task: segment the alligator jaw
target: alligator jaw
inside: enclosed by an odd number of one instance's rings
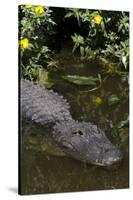
[[[122,159],[122,154],[120,150],[119,149],[115,150],[117,151],[117,156],[113,158],[114,157],[109,157],[109,158],[105,160],[106,159],[101,160],[97,159],[93,162],[91,163],[99,166],[111,166],[119,163]]]
[[[109,166],[111,166],[117,164],[121,161],[122,158],[118,159],[114,159],[114,160],[109,162],[108,160],[108,162],[104,160],[97,160],[94,162],[92,162],[92,164],[100,166],[106,166],[104,167]]]

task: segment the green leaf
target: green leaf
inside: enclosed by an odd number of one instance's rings
[[[48,72],[46,70],[42,69],[40,69],[39,72],[39,82],[47,87],[47,88],[51,88],[54,83],[50,80],[48,76]]]
[[[128,127],[129,125],[129,117],[128,113],[126,113],[123,120],[119,122],[118,127],[118,129],[125,128],[123,127]]]
[[[127,66],[127,57],[126,56],[122,56],[122,62],[126,70]]]
[[[80,35],[75,33],[74,36],[71,36],[72,40],[73,38],[74,43],[78,44],[76,45],[83,44],[84,44],[84,38]]]
[[[84,56],[84,47],[80,46],[80,52],[81,56]]]
[[[70,17],[74,15],[73,14],[72,12],[69,12],[63,17],[68,18]]]
[[[110,96],[109,96],[108,100],[108,104],[109,106],[114,105],[120,102],[120,100],[117,95],[113,94]]]
[[[83,85],[92,86],[96,86],[96,81],[98,81],[98,78],[95,78],[91,76],[88,77],[75,75],[66,75],[68,76],[63,76],[63,78],[71,83],[73,83],[77,85]]]

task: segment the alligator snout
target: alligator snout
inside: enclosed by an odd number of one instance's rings
[[[105,165],[112,165],[117,163],[121,161],[122,159],[122,152],[119,150],[121,149],[115,148],[111,150],[110,151],[110,152],[106,154],[107,159],[106,160]]]
[[[111,149],[107,152],[104,154],[103,155],[102,159],[98,160],[97,158],[96,163],[96,164],[100,166],[109,166],[119,163],[122,159],[123,155],[122,157],[122,151],[121,153],[120,149],[116,148],[112,148],[114,149]]]

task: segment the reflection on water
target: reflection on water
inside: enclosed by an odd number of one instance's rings
[[[85,164],[69,158],[65,157],[59,157],[44,155],[41,153],[37,153],[33,151],[26,151],[23,156],[22,185],[22,193],[28,194],[37,193],[59,192],[82,191],[87,190],[107,189],[124,188],[128,187],[128,169],[127,160],[125,159],[120,165],[115,168],[111,169],[107,169],[100,167],[89,165],[85,165]]]
[[[103,128],[114,143],[121,145],[124,157],[122,161],[119,165],[112,168],[105,168],[83,163],[74,159],[63,156],[61,150],[46,136],[49,134],[40,128],[25,122],[23,124],[22,131],[23,135],[22,140],[22,159],[21,178],[22,194],[50,193],[57,192],[87,191],[92,190],[124,188],[128,188],[128,143],[125,143],[118,139],[117,135],[113,135],[109,130],[108,132],[107,122],[110,121],[116,124],[123,119],[124,114],[128,112],[128,103],[126,100],[122,100],[119,104],[112,107],[108,106],[107,101],[109,95],[116,94],[119,96],[124,92],[125,84],[121,82],[119,77],[115,76],[112,76],[105,81],[100,89],[90,93],[86,93],[81,94],[81,91],[87,90],[87,87],[76,86],[65,81],[59,82],[53,88],[67,98],[71,106],[71,112],[74,117],[79,120],[92,121],[94,122]],[[74,74],[88,76],[97,74],[102,69],[96,65],[98,63],[84,64],[80,64],[80,62],[76,56],[70,55],[66,56],[66,52],[60,52],[60,56],[57,55],[62,70],[58,73],[59,76],[67,74]],[[103,100],[103,104],[99,106],[95,104],[95,97],[100,96]],[[124,129],[126,135],[128,133],[128,128]],[[59,77],[57,77],[58,81]]]

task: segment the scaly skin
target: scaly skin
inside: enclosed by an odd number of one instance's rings
[[[70,106],[64,98],[51,90],[47,90],[46,88],[34,83],[27,80],[21,79],[21,101],[22,113],[23,117],[29,120],[46,128],[50,129],[50,134],[53,139],[66,154],[67,155],[78,160],[102,166],[111,165],[121,160],[122,156],[120,150],[109,141],[104,132],[95,125],[91,123],[87,122],[79,122],[74,120],[71,115],[69,110]]]

